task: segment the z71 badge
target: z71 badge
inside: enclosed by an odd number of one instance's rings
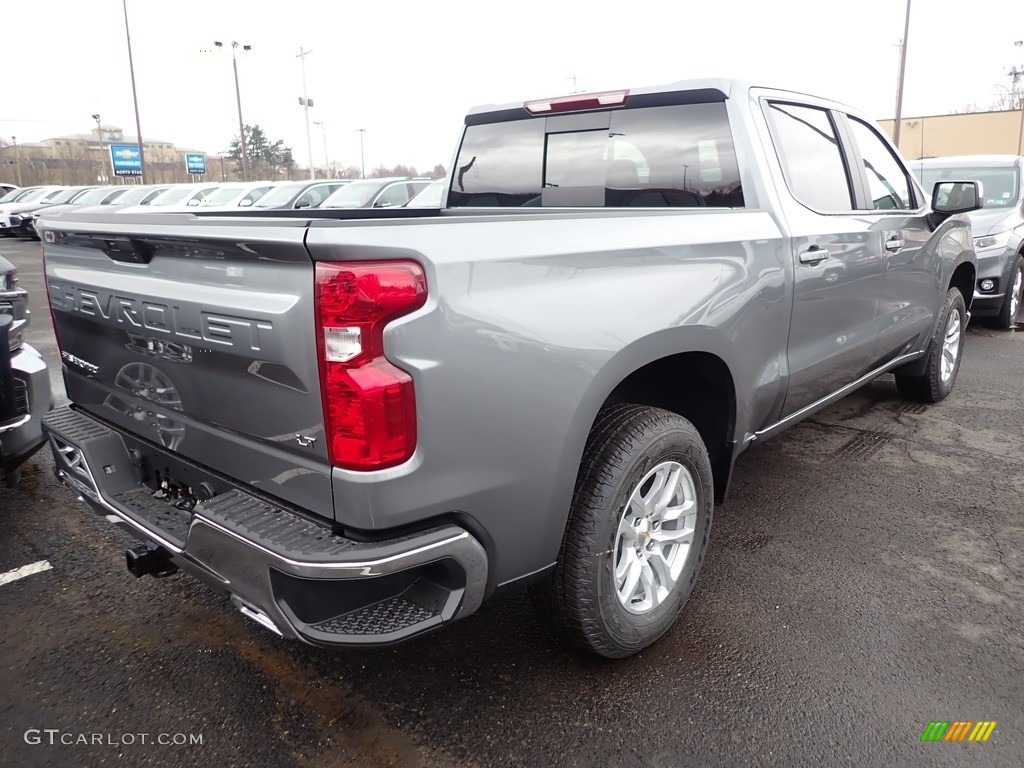
[[[62,351],[61,354],[63,360],[68,363],[79,367],[83,369],[91,375],[98,374],[99,366],[96,365],[82,359],[66,351]]]

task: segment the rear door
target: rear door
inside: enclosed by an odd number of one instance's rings
[[[793,306],[788,350],[789,384],[782,416],[788,416],[847,385],[868,371],[874,361],[878,330],[878,311],[883,267],[880,255],[880,239],[871,221],[854,210],[860,177],[851,171],[841,143],[839,117],[823,106],[768,99],[762,102],[788,194],[782,194],[784,210],[791,230],[794,283]]]
[[[314,322],[313,265],[303,244],[304,222],[199,219],[183,214],[80,215],[81,220],[48,219],[42,233],[46,279],[68,396],[80,408],[154,444],[321,515],[333,517],[330,477],[324,434]]]

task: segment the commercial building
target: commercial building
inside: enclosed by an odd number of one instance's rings
[[[137,137],[124,135],[123,128],[102,124],[88,133],[72,134],[46,139],[40,142],[13,143],[7,142],[0,143],[0,180],[15,180],[20,176],[22,186],[36,184],[55,184],[78,185],[120,183],[112,174],[109,148],[111,144],[138,145]],[[185,167],[185,154],[203,151],[176,147],[172,142],[156,139],[146,139],[144,149],[147,181],[153,183],[185,182],[189,180]],[[123,183],[134,183],[134,179],[128,178]]]
[[[903,117],[898,148],[906,159],[954,155],[989,154],[1024,154],[1024,110],[1008,110],[911,117]],[[879,120],[880,125],[891,138],[893,134],[894,120]]]

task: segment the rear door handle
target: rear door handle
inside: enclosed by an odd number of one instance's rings
[[[804,264],[815,265],[827,259],[830,256],[828,251],[817,246],[811,246],[810,248],[799,253],[799,261]]]
[[[891,252],[900,252],[905,246],[905,241],[894,236],[885,242],[885,249]]]

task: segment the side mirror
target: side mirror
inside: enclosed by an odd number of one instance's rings
[[[295,209],[300,209],[312,207],[311,206],[310,202],[307,200],[299,200],[294,206]]]
[[[933,231],[946,219],[952,215],[974,211],[983,208],[983,187],[980,181],[947,181],[937,182],[933,188],[931,204],[932,212],[926,216],[930,227]]]
[[[932,197],[932,210],[936,213],[946,216],[978,210],[983,208],[983,187],[981,181],[940,181],[934,185]]]
[[[378,208],[391,207],[392,204],[388,201],[385,200],[374,203],[373,207]]]
[[[244,199],[239,202],[239,207],[251,207],[253,204],[253,200],[249,199]]]

